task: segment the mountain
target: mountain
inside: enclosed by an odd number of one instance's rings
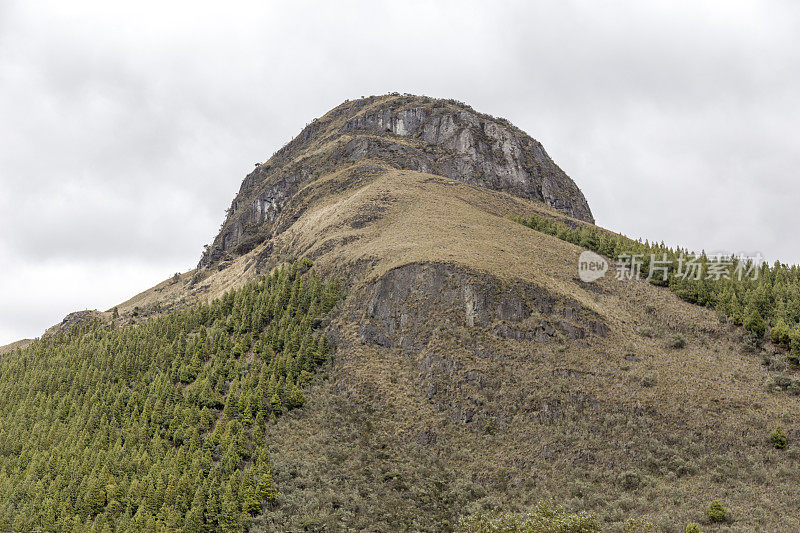
[[[229,210],[221,231],[200,261],[201,268],[221,258],[240,254],[280,230],[280,226],[269,229],[289,201],[306,185],[335,170],[368,160],[376,161],[376,169],[420,172],[442,176],[464,183],[541,201],[574,218],[593,223],[591,212],[582,193],[570,178],[549,158],[542,145],[506,121],[478,113],[463,103],[410,96],[393,96],[388,98],[369,98],[345,103],[313,122],[266,163],[259,165],[244,181]]]
[[[796,491],[800,478],[796,396],[774,385],[777,375],[789,383],[796,373],[779,348],[768,343],[759,357],[744,329],[706,306],[688,304],[668,287],[607,276],[590,283],[577,277],[578,256],[588,247],[565,240],[571,231],[608,236],[616,235],[596,227],[584,195],[536,142],[506,121],[483,115],[459,102],[394,94],[346,102],[308,125],[302,133],[245,178],[219,232],[193,271],[170,278],[99,317],[126,335],[159,330],[158,320],[200,325],[235,344],[224,395],[210,402],[220,417],[229,417],[230,392],[247,382],[247,365],[270,352],[257,341],[262,326],[251,328],[236,310],[259,301],[258,291],[303,284],[305,268],[341,288],[339,301],[297,320],[315,342],[331,345],[330,359],[300,378],[291,370],[275,373],[303,390],[304,406],[283,411],[263,430],[273,480],[280,494],[249,522],[251,531],[451,531],[461,518],[497,508],[518,513],[549,499],[568,509],[595,513],[606,531],[684,531],[687,523],[707,521],[705,510],[716,499],[725,507],[728,530],[800,530]],[[174,363],[175,389],[170,401],[180,401],[216,360]],[[553,224],[553,232],[533,230],[511,217],[537,218]],[[769,440],[777,425],[787,432],[789,445],[778,450]],[[0,363],[25,357],[25,348],[4,356]],[[292,301],[269,295],[279,311]],[[291,265],[291,274],[274,274],[280,265]],[[279,280],[250,285],[270,273]],[[15,375],[18,380],[28,366],[19,362]],[[286,355],[282,340],[273,352]]]

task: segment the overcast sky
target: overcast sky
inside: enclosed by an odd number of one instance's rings
[[[395,91],[463,100],[482,112],[505,117],[543,143],[553,159],[582,187],[599,225],[624,233],[710,251],[760,252],[771,258],[800,263],[800,242],[797,238],[800,191],[800,10],[797,2],[676,1],[426,2],[159,2],[54,2],[0,0],[0,287],[0,344],[37,335],[71,311],[88,308],[106,309],[178,271],[194,268],[204,244],[212,240],[244,175],[297,134],[304,125],[346,99]]]

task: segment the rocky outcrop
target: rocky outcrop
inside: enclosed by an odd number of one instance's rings
[[[49,338],[61,333],[65,333],[76,327],[83,327],[97,321],[103,321],[103,314],[96,310],[85,310],[70,313],[59,323],[46,330],[41,338]]]
[[[199,266],[204,267],[229,257],[245,253],[277,233],[283,226],[275,223],[303,186],[338,168],[368,159],[388,168],[436,174],[469,184],[540,201],[576,219],[593,223],[593,217],[584,196],[575,184],[549,157],[540,143],[506,121],[482,114],[459,102],[422,97],[396,96],[372,97],[343,104],[309,125],[266,163],[258,165],[245,179],[229,210],[220,232],[203,254]]]
[[[574,218],[593,223],[591,212],[582,194],[575,184],[548,156],[541,144],[501,119],[494,119],[465,108],[454,110],[448,107],[416,106],[396,111],[390,108],[380,108],[360,115],[346,122],[341,131],[354,133],[361,132],[379,133],[389,132],[399,136],[412,138],[424,144],[441,150],[433,164],[411,169],[426,172],[431,167],[439,174],[466,183],[509,192],[527,198],[539,199]]]
[[[609,329],[598,316],[584,309],[576,302],[556,298],[534,284],[522,281],[504,282],[488,274],[473,272],[447,263],[412,263],[392,270],[375,282],[364,299],[365,307],[363,316],[355,318],[359,324],[359,336],[362,342],[390,348],[399,347],[406,354],[418,353],[424,348],[437,328],[446,324],[448,328],[464,327],[484,329],[497,337],[534,341],[547,344],[554,340],[579,340],[594,335],[605,336]]]
[[[610,331],[601,317],[565,296],[557,296],[533,283],[518,279],[502,280],[490,274],[446,263],[410,263],[389,271],[355,296],[348,320],[358,324],[357,342],[374,348],[400,351],[407,365],[414,367],[417,391],[438,411],[448,413],[451,420],[477,431],[505,426],[513,415],[508,405],[485,400],[500,393],[505,379],[500,368],[516,368],[519,363],[512,360],[519,353],[541,353],[571,344],[585,346],[591,339],[605,336]],[[526,409],[532,413],[542,409],[545,416],[557,417],[561,399],[554,399],[543,407],[533,404]],[[580,372],[569,368],[555,368],[552,376],[580,379]],[[427,442],[431,435],[423,435],[418,438]],[[570,404],[575,409],[583,406]]]

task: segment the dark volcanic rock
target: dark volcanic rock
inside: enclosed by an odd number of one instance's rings
[[[399,347],[406,354],[416,353],[426,346],[437,326],[450,323],[453,327],[484,328],[500,337],[546,343],[559,336],[571,340],[583,339],[592,334],[603,336],[608,328],[595,314],[581,308],[578,303],[555,298],[536,285],[518,280],[512,283],[502,282],[489,274],[474,272],[447,263],[413,263],[391,270],[373,284],[364,298],[365,308],[361,317],[357,317],[359,324],[359,335],[362,342],[389,348]]]
[[[48,329],[41,337],[46,338],[52,337],[58,334],[67,332],[76,327],[84,327],[94,322],[103,320],[103,315],[99,311],[93,310],[86,310],[69,313],[60,323]]]

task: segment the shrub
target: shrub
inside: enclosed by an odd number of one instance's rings
[[[625,471],[620,477],[620,481],[623,488],[628,491],[635,489],[641,484],[641,477],[639,473],[635,471]]]
[[[646,520],[639,518],[629,518],[624,523],[622,531],[625,533],[650,533],[655,531],[655,526],[650,522]]]
[[[497,510],[464,517],[460,520],[458,530],[464,533],[588,533],[593,533],[601,531],[600,523],[595,514],[583,511],[575,513],[570,513],[559,507],[546,503],[540,503],[530,512],[523,515],[501,512]]]
[[[674,349],[680,349],[686,347],[686,342],[684,338],[679,335],[675,335],[668,340],[667,347]]]
[[[787,436],[783,431],[780,425],[770,434],[770,441],[775,449],[784,449],[787,445]]]
[[[715,523],[721,523],[726,521],[727,517],[727,509],[717,500],[715,500],[710,503],[705,512],[707,518],[710,522]]]
[[[639,328],[639,334],[644,337],[648,338],[652,338],[654,336],[654,332],[653,328],[646,326],[644,326]]]
[[[760,338],[755,334],[751,332],[747,332],[743,339],[744,345],[745,350],[749,352],[756,352],[760,345]]]
[[[700,527],[697,523],[693,522],[686,525],[685,533],[702,533]]]
[[[309,257],[304,257],[299,261],[298,268],[299,274],[303,274],[313,267],[313,262]]]
[[[783,372],[786,368],[786,362],[784,358],[779,354],[778,354],[770,358],[769,365],[769,370],[777,372]]]
[[[302,529],[302,531],[313,533],[325,531],[324,523],[317,518],[313,517],[305,518],[300,522],[300,526]]]
[[[644,387],[648,388],[654,386],[657,380],[657,376],[654,374],[648,374],[641,379],[641,385]]]

